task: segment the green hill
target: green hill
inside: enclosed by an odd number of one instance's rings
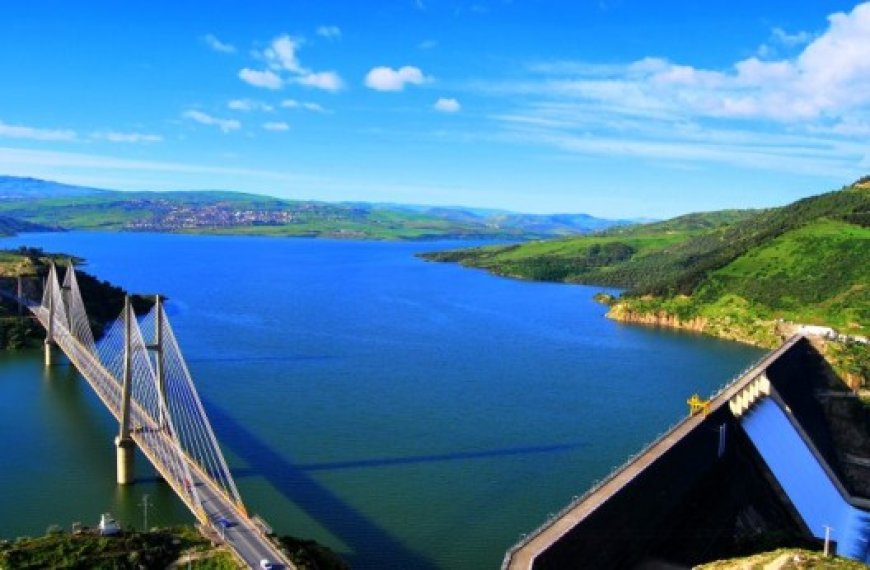
[[[51,228],[6,216],[0,216],[0,236],[13,235],[19,232],[51,231]]]
[[[604,297],[611,305],[609,316],[620,320],[689,329],[769,347],[795,330],[796,323],[830,327],[848,337],[867,336],[870,328],[870,179],[865,178],[847,188],[804,199],[783,207],[757,211],[728,211],[689,215],[657,223],[609,230],[595,235],[506,246],[480,248],[428,254],[423,257],[439,261],[453,261],[512,277],[614,286],[625,290],[619,298]],[[866,345],[850,347],[837,360],[840,370],[866,379],[869,365]]]
[[[483,238],[524,239],[583,233],[626,222],[594,218],[583,214],[529,215],[498,212],[485,213],[463,208],[430,208],[383,204],[337,203],[280,199],[268,196],[222,191],[126,192],[72,186],[34,179],[0,176],[0,215],[63,229],[149,231],[249,235],[365,238],[374,239]]]
[[[754,219],[760,212],[752,210],[730,210],[721,212],[695,213],[656,223],[615,228],[592,235],[501,246],[491,246],[423,254],[424,258],[435,261],[454,261],[469,266],[483,268],[500,275],[524,279],[595,284],[627,288],[644,284],[646,275],[660,270],[658,260],[661,255],[679,251],[678,247],[691,239],[722,230],[732,224]]]

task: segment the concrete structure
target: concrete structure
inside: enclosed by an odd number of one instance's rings
[[[735,417],[740,417],[747,411],[760,399],[771,394],[771,383],[764,373],[749,382],[728,401],[729,408]]]
[[[803,428],[794,416],[802,417],[808,426],[819,425],[812,405],[813,389],[789,389],[789,378],[807,366],[795,356],[813,348],[798,334],[750,368],[710,399],[710,413],[688,416],[637,455],[508,551],[502,569],[597,568],[633,567],[639,564],[667,567],[673,564],[690,565],[710,559],[707,545],[692,552],[691,537],[704,544],[723,544],[732,539],[714,533],[738,533],[752,526],[790,532],[795,536],[813,537],[809,526],[741,427],[741,419],[760,402],[769,398],[782,408],[844,500],[866,511],[870,501],[850,496],[833,467],[830,446],[819,448],[812,441],[826,441],[821,428]],[[680,549],[687,553],[683,560],[663,559]],[[789,393],[780,395],[777,385]],[[715,519],[720,508],[722,519]]]
[[[126,485],[134,482],[134,466],[135,442],[129,438],[123,438],[119,435],[115,439],[116,453],[117,483],[121,485]]]

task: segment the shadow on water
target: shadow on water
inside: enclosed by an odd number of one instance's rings
[[[214,424],[221,426],[221,441],[290,501],[302,509],[350,547],[353,554],[344,556],[353,568],[373,567],[382,568],[413,568],[423,570],[436,569],[435,565],[418,553],[414,552],[312,478],[302,468],[276,452],[228,414],[225,410],[206,401],[207,413]]]
[[[588,447],[587,443],[569,443],[563,444],[518,447],[477,451],[402,457],[306,464],[295,464],[295,468],[306,472],[321,471],[336,471],[351,469],[427,463],[474,459],[564,452]],[[261,476],[260,472],[253,468],[234,468],[232,472],[235,479]]]
[[[316,362],[335,359],[339,357],[328,355],[308,355],[286,356],[282,355],[280,356],[239,356],[217,357],[207,356],[186,358],[186,363],[193,363],[204,362],[208,363],[223,362],[240,362],[244,363],[261,362],[303,362],[312,361]]]
[[[296,468],[306,471],[326,471],[388,466],[450,461],[537,454],[559,452],[575,450],[586,446],[586,443],[569,443],[563,444],[515,447],[491,450],[487,450],[391,458],[383,458],[363,460],[296,465]]]

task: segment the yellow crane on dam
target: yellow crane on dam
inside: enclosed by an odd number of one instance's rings
[[[710,413],[711,401],[709,400],[704,400],[696,393],[691,396],[687,401],[689,408],[689,414],[691,417],[700,413],[705,416]]]

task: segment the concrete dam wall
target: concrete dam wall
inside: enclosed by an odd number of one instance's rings
[[[842,499],[835,525],[851,528],[841,530],[841,553],[860,559],[866,555],[866,538],[870,533],[870,522],[863,498],[851,496],[848,484],[840,483],[837,445],[830,423],[816,397],[819,387],[829,388],[826,380],[820,377],[819,356],[805,339],[793,338],[719,393],[712,399],[708,413],[687,418],[599,487],[563,510],[561,514],[508,552],[503,567],[545,569],[584,568],[682,568],[708,561],[783,546],[818,546],[818,524],[801,501],[788,495],[797,491],[786,478],[783,485],[781,463],[764,456],[771,451],[754,439],[760,430],[774,444],[788,433],[770,435],[769,430],[784,430],[786,426],[766,420],[767,412],[757,413],[770,405],[789,410],[795,421],[806,413],[807,429],[790,426],[794,434],[789,442],[809,440],[802,462],[808,455],[829,482],[826,486]],[[785,469],[805,469],[805,463],[785,463]],[[792,453],[801,446],[788,445]]]

